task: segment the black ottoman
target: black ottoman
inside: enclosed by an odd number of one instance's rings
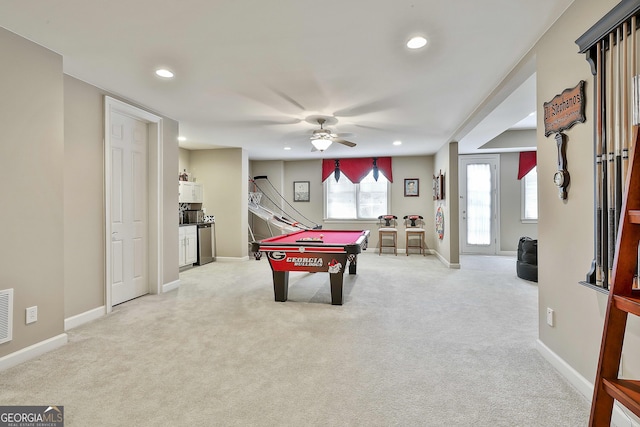
[[[528,237],[521,237],[518,244],[517,261],[516,267],[517,271],[517,276],[523,279],[536,282],[538,281],[537,260],[537,241]]]

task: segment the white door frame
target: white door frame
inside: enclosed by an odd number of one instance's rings
[[[495,240],[488,251],[471,251],[466,250],[466,240],[467,236],[466,225],[466,220],[462,220],[466,213],[461,206],[459,212],[460,236],[460,252],[463,254],[467,253],[490,254],[494,255],[500,252],[500,154],[480,154],[478,155],[459,155],[459,174],[460,198],[463,199],[464,206],[466,207],[466,192],[462,192],[462,188],[466,189],[466,168],[463,167],[466,162],[495,162],[494,178],[493,201],[494,211],[492,227],[492,236]]]
[[[148,279],[149,293],[155,294],[162,293],[163,263],[162,243],[163,239],[163,225],[162,164],[162,118],[139,108],[130,105],[106,95],[104,100],[105,122],[104,132],[105,160],[105,177],[104,181],[105,189],[105,305],[107,314],[112,311],[111,279],[112,264],[111,249],[112,232],[111,227],[111,177],[112,173],[111,162],[111,145],[110,134],[111,122],[110,118],[113,111],[147,123],[148,127],[148,227]]]

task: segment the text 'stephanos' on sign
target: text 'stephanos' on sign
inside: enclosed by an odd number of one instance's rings
[[[561,94],[557,95],[551,100],[543,104],[544,108],[544,116],[545,136],[555,133],[562,132],[570,128],[575,124],[585,122],[585,102],[584,89],[585,81],[581,81],[573,88],[565,89]]]

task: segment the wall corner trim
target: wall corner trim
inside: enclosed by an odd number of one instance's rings
[[[593,394],[593,384],[585,378],[563,359],[549,348],[539,338],[536,342],[536,348],[542,356],[548,362],[591,404]],[[613,409],[612,420],[612,425],[630,427],[638,427],[638,424],[630,419],[616,401]]]
[[[68,337],[66,333],[64,333],[24,348],[0,358],[0,372],[32,359],[63,346],[68,342]]]
[[[249,256],[235,257],[224,257],[216,256],[215,260],[219,262],[240,262],[249,261]]]
[[[162,286],[162,293],[165,293],[179,288],[180,286],[180,281],[178,278],[177,280],[167,283]]]
[[[459,269],[461,268],[460,263],[452,263],[442,256],[438,251],[434,250],[430,250],[432,254],[434,254],[447,268],[452,269]]]
[[[101,306],[68,318],[64,319],[64,328],[65,332],[72,329],[94,320],[98,319],[106,314],[106,306]]]

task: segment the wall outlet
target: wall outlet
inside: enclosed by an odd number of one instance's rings
[[[552,327],[554,326],[554,310],[550,308],[547,308],[546,320],[548,325]]]
[[[37,306],[33,306],[33,307],[26,308],[26,324],[28,324],[33,323],[37,321]]]

